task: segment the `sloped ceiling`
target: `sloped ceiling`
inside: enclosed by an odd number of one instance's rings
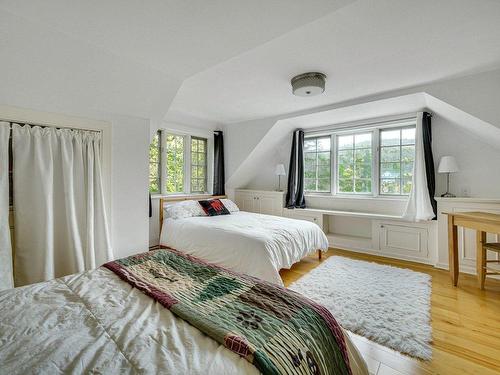
[[[160,120],[164,118],[215,124],[223,124],[308,110],[330,104],[494,68],[500,66],[500,2],[488,0],[272,0],[214,0],[151,0],[147,1],[95,0],[1,0],[0,5],[0,69],[4,72],[0,103],[77,113],[84,109],[102,111]],[[298,98],[291,95],[289,81],[292,76],[308,70],[321,70],[329,76],[325,95],[311,98]]]
[[[0,5],[0,69],[4,72],[0,103],[66,112],[101,111],[160,120],[164,117],[178,89],[185,78],[257,46],[354,1],[350,0],[278,0],[270,1],[218,0],[209,2],[202,0],[153,0],[149,1],[93,0],[77,1],[55,0],[1,0]],[[190,116],[189,111],[184,114],[185,119]]]
[[[354,1],[350,0],[269,0],[217,0],[213,1],[199,0],[151,0],[145,1],[131,0],[82,0],[78,1],[56,0],[35,1],[31,0],[2,0],[0,7],[5,10],[41,24],[49,26],[66,34],[116,55],[152,68],[159,71],[182,79],[257,46]]]
[[[185,80],[172,104],[171,110],[182,112],[224,123],[231,123],[295,112],[362,97],[483,71],[500,67],[500,2],[487,0],[359,0],[251,50],[197,74]],[[316,70],[323,72],[328,76],[326,91],[323,95],[307,98],[291,95],[290,78],[297,74]]]

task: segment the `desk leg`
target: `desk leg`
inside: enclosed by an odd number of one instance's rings
[[[457,226],[453,222],[453,218],[448,217],[448,234],[449,256],[449,270],[451,275],[452,281],[453,286],[457,286],[458,280],[459,271],[458,262],[458,245]]]
[[[477,230],[476,239],[476,248],[477,272],[478,284],[480,289],[484,289],[485,278],[486,274],[485,268],[486,266],[486,252],[483,250],[483,246],[486,241],[486,232]]]

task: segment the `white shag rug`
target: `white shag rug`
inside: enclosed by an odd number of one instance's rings
[[[430,322],[431,279],[429,275],[399,268],[337,256],[328,258],[317,267],[288,287],[325,306],[333,315],[343,328],[383,345],[403,353],[426,360],[431,359],[432,351],[430,344],[432,340],[432,332]]]

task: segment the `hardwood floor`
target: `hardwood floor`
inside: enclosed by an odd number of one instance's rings
[[[282,270],[280,274],[286,286],[317,266],[331,256],[342,256],[405,268],[432,275],[431,313],[433,334],[433,359],[427,363],[406,356],[354,334],[350,334],[354,342],[367,362],[371,373],[375,375],[417,374],[462,374],[487,375],[500,374],[500,281],[487,279],[486,289],[482,291],[478,288],[475,276],[460,274],[458,287],[453,287],[449,273],[431,266],[333,249],[326,253],[321,260],[311,256],[296,264],[289,270]]]

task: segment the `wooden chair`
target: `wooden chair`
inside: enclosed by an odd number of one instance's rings
[[[478,278],[480,289],[484,289],[485,279],[487,275],[500,275],[500,269],[496,269],[488,267],[488,263],[500,263],[500,260],[487,260],[487,252],[490,251],[500,254],[500,243],[484,243],[483,241],[482,245],[478,251],[481,251],[480,256],[476,259],[478,259],[478,265],[477,270],[478,274]]]

